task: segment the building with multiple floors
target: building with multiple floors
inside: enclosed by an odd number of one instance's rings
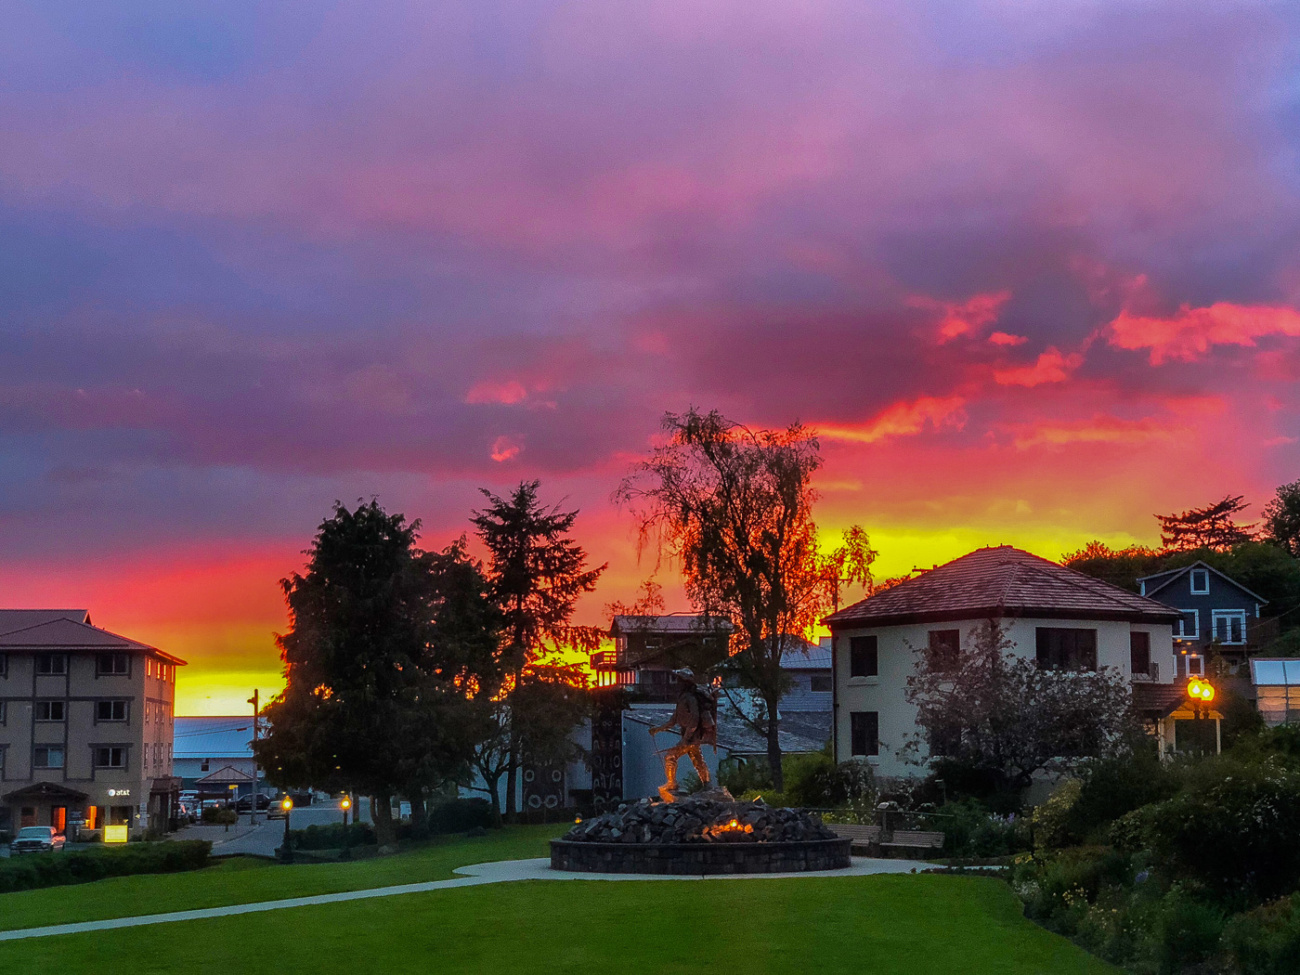
[[[1193,730],[1178,723],[1195,718],[1186,708],[1185,685],[1170,682],[1176,671],[1172,629],[1182,618],[1178,610],[1007,545],[977,550],[834,613],[825,620],[833,634],[834,748],[837,759],[862,758],[888,777],[924,775],[924,766],[909,760],[906,745],[918,737],[917,708],[906,699],[907,679],[919,665],[921,648],[957,655],[987,619],[999,620],[1015,654],[1036,660],[1041,668],[1066,671],[1092,671],[1105,666],[1130,677],[1136,707],[1146,715],[1156,733],[1173,748],[1177,734]],[[927,748],[921,743],[916,758],[924,762]]]
[[[108,825],[125,825],[132,832],[169,827],[180,782],[172,776],[176,669],[186,662],[159,649],[94,626],[86,610],[0,610],[0,831],[45,824],[62,832],[77,827],[90,834]]]

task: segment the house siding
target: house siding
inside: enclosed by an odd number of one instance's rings
[[[834,628],[833,676],[835,681],[836,709],[834,720],[835,750],[839,761],[851,757],[850,714],[860,710],[879,714],[879,754],[868,759],[880,776],[909,777],[924,774],[924,768],[907,760],[928,758],[928,751],[923,744],[911,757],[902,754],[910,739],[918,736],[917,709],[906,700],[907,679],[920,663],[920,651],[928,645],[928,632],[935,629],[959,629],[963,649],[969,646],[983,619],[869,627],[838,626]],[[1151,661],[1157,666],[1160,680],[1169,681],[1174,665],[1172,629],[1168,624],[1140,624],[1121,621],[1075,620],[1036,618],[1007,618],[1002,621],[1012,654],[1031,659],[1036,657],[1036,628],[1069,626],[1097,630],[1097,663],[1130,677],[1130,632],[1139,631],[1150,633]],[[879,667],[878,677],[849,677],[849,641],[853,636],[877,636]]]

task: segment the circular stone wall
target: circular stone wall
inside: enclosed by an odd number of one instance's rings
[[[761,801],[737,801],[725,793],[688,797],[673,803],[644,800],[619,805],[618,809],[576,824],[563,838],[551,841],[551,868],[568,871],[673,875],[779,873],[843,869],[850,866],[850,840],[838,837],[817,818],[803,810],[768,806]]]
[[[772,842],[682,843],[678,844],[578,842],[561,839],[551,841],[551,865],[553,869],[577,872],[628,873],[667,875],[708,875],[800,872],[844,869],[851,865],[850,839],[836,839]]]

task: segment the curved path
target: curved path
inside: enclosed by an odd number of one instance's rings
[[[815,878],[857,876],[891,873],[911,873],[934,868],[935,864],[918,861],[862,858],[854,857],[850,867],[840,870],[776,874],[720,875],[665,875],[580,873],[551,870],[548,857],[467,865],[454,870],[458,877],[451,879],[227,906],[37,927],[0,932],[0,942],[229,916],[431,891],[445,889],[523,880],[670,881],[710,881]]]

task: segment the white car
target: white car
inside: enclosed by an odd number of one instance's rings
[[[57,832],[53,827],[34,826],[21,828],[16,836],[10,844],[10,855],[17,855],[28,853],[53,852],[64,849],[65,844],[65,837]]]

